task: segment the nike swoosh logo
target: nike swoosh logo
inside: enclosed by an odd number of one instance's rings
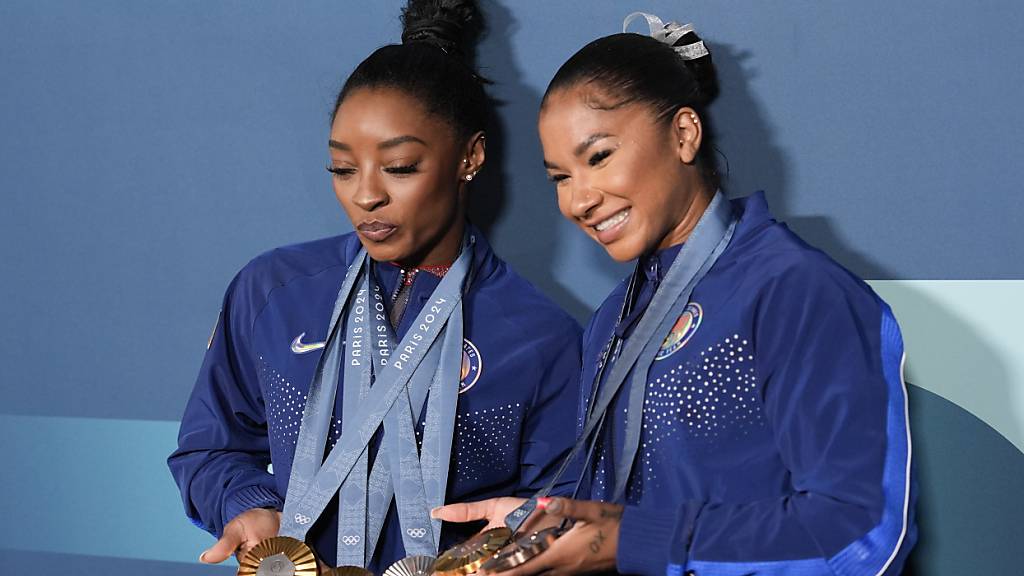
[[[305,336],[305,332],[303,332],[292,341],[290,348],[293,353],[298,354],[303,354],[324,348],[325,342],[304,343],[300,340]]]

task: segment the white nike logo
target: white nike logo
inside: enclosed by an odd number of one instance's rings
[[[300,340],[305,336],[305,332],[303,332],[292,341],[290,348],[293,353],[298,354],[303,354],[324,348],[325,342],[304,343]]]

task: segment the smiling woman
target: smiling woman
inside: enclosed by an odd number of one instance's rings
[[[335,194],[356,232],[282,248],[258,256],[237,275],[225,295],[222,314],[182,421],[178,450],[168,459],[190,518],[220,539],[200,559],[217,563],[238,552],[246,570],[258,571],[263,561],[309,558],[308,545],[322,564],[367,567],[377,574],[405,555],[432,555],[470,533],[464,528],[443,525],[428,514],[451,498],[528,495],[550,482],[555,466],[574,441],[575,421],[562,415],[577,411],[579,355],[580,326],[495,256],[480,231],[465,218],[470,183],[484,164],[488,105],[483,81],[474,71],[472,53],[483,26],[476,3],[465,0],[411,0],[403,14],[403,43],[379,48],[356,68],[337,97],[328,140],[330,174]]]
[[[618,261],[636,261],[635,271],[615,288],[594,315],[584,337],[582,383],[588,405],[579,447],[587,447],[581,498],[537,502],[550,516],[572,520],[572,527],[534,559],[506,572],[504,576],[553,575],[607,571],[655,576],[669,575],[898,574],[916,538],[902,338],[891,309],[864,283],[773,219],[761,193],[731,201],[719,190],[706,108],[718,91],[710,52],[692,28],[638,13],[650,23],[650,35],[622,33],[600,38],[582,48],[559,69],[547,90],[538,120],[548,177],[555,182],[561,212]],[[451,520],[462,508],[455,505],[439,512]]]

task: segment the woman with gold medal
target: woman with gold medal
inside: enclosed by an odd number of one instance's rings
[[[636,13],[626,20],[647,21],[649,34],[621,33],[597,39],[573,55],[557,72],[544,97],[538,121],[546,169],[556,188],[561,213],[618,261],[636,261],[636,269],[601,304],[585,333],[583,359],[584,425],[576,453],[586,466],[578,498],[533,498],[523,505],[566,520],[566,532],[509,552],[510,562],[493,568],[506,576],[555,575],[608,571],[655,576],[824,575],[897,575],[916,539],[901,335],[891,310],[866,284],[772,218],[762,193],[728,201],[721,192],[708,108],[719,91],[710,49],[689,25],[667,24],[651,14]],[[500,519],[517,501],[491,500],[447,506],[435,513],[446,520]]]
[[[379,48],[354,70],[338,96],[330,127],[328,168],[336,195],[356,232],[274,250],[255,258],[231,281],[216,329],[182,421],[178,448],[168,460],[190,519],[219,539],[200,559],[215,564],[237,553],[243,574],[309,574],[318,565],[358,575],[365,568],[378,575],[401,558],[414,557],[398,568],[406,575],[427,572],[435,555],[474,534],[471,526],[443,525],[429,513],[444,502],[532,494],[546,485],[573,443],[578,402],[580,327],[494,254],[480,231],[465,219],[470,183],[484,166],[489,103],[471,57],[483,23],[476,4],[468,0],[411,0],[403,12],[403,43]]]

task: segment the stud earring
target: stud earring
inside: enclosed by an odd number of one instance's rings
[[[693,124],[698,124],[699,122],[697,117],[695,114],[691,114],[691,118],[693,122]]]
[[[469,173],[464,176],[464,178],[467,182],[473,180],[475,174],[473,173]]]

